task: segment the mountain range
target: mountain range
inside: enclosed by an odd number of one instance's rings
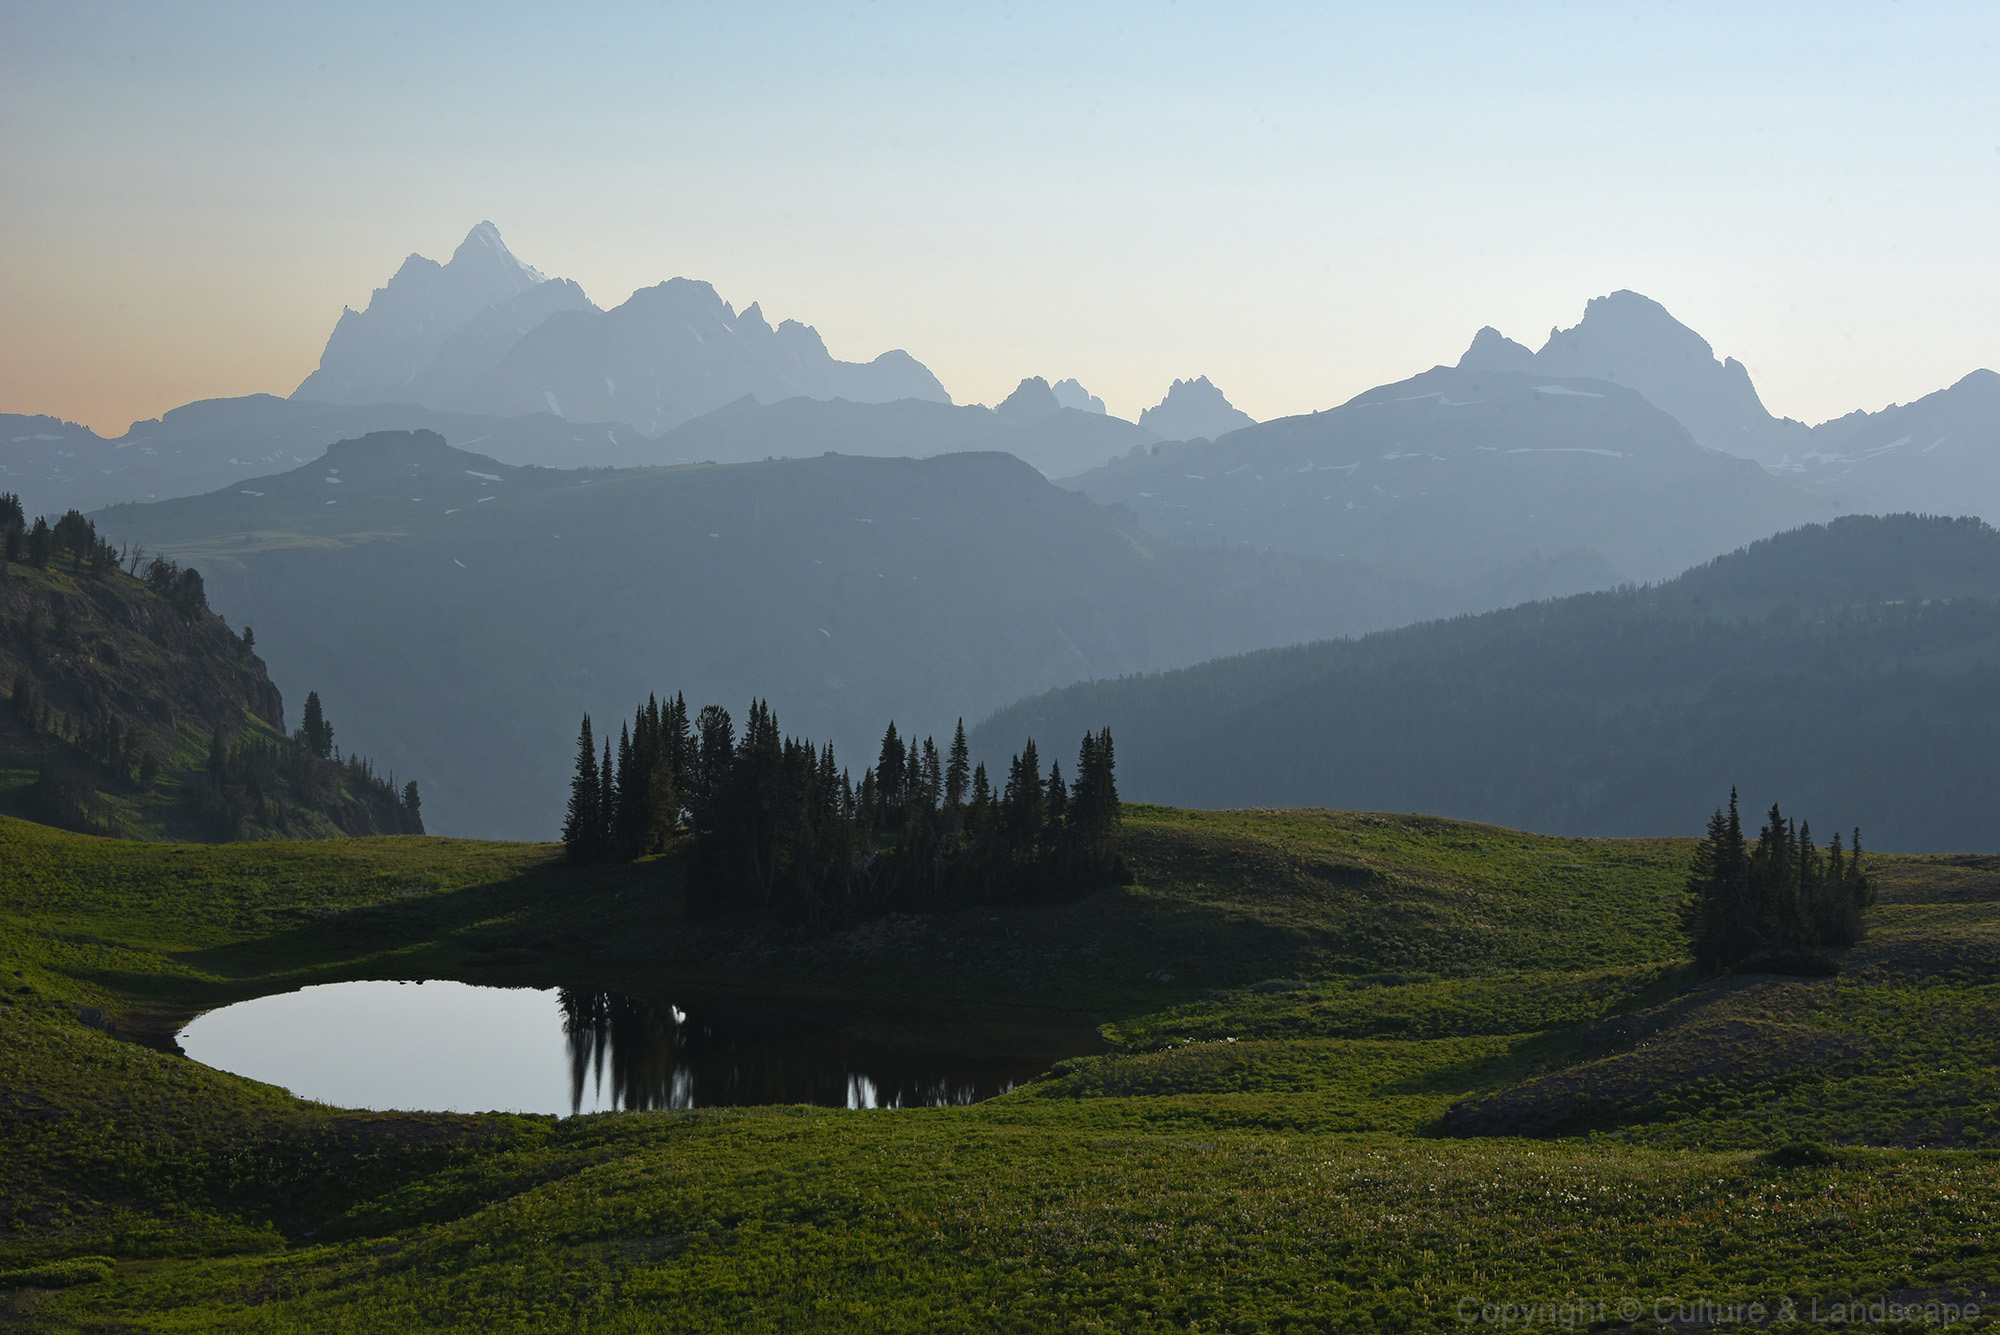
[[[1721,551],[1833,512],[1831,505],[1749,461],[1699,446],[1680,423],[1630,388],[1610,382],[1527,373],[1440,367],[1398,384],[1379,387],[1329,411],[1270,421],[1216,438],[1143,446],[1071,483],[1101,503],[1126,505],[1149,529],[1176,537],[1364,561],[1464,593],[1463,607],[1490,606],[1628,581],[1663,578]]]
[[[1601,379],[1628,386],[1681,422],[1699,444],[1758,462],[1848,512],[1877,513],[1908,511],[2000,517],[2000,375],[1983,368],[1914,403],[1856,412],[1813,426],[1772,415],[1764,406],[1745,367],[1734,358],[1718,360],[1708,342],[1674,318],[1659,303],[1629,290],[1590,300],[1582,320],[1569,329],[1554,328],[1538,353],[1483,327],[1458,363],[1459,368]]]
[[[490,221],[475,226],[446,264],[412,254],[362,311],[344,310],[316,369],[292,394],[298,399],[347,405],[405,402],[436,409],[503,417],[544,411],[574,422],[628,424],[652,435],[747,395],[766,401],[802,396],[874,402],[911,398],[950,402],[937,378],[904,351],[886,352],[867,364],[837,361],[813,328],[789,319],[772,328],[755,303],[739,314],[707,283],[679,277],[638,291],[619,307],[602,311],[572,281],[548,278],[513,256]]]
[[[646,466],[704,461],[746,462],[827,452],[915,457],[966,450],[1005,450],[1053,476],[1079,473],[1158,437],[1152,431],[1103,413],[1064,407],[1050,398],[1046,411],[999,410],[920,399],[875,403],[794,398],[763,405],[750,394],[653,438],[626,424],[571,422],[546,411],[495,417],[389,403],[348,406],[254,394],[193,403],[132,426],[122,437],[107,439],[81,425],[49,417],[0,414],[0,489],[20,494],[30,513],[55,513],[207,493],[250,475],[310,463],[336,442],[381,431],[422,430],[513,465],[557,468]]]

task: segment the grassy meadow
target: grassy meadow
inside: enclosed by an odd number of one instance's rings
[[[1554,839],[1447,820],[1307,811],[1213,813],[1131,807],[1125,833],[1135,884],[1064,905],[885,919],[827,939],[797,941],[738,922],[684,922],[675,860],[570,869],[554,847],[415,838],[200,846],[119,843],[0,820],[0,1319],[39,1331],[1396,1331],[1498,1328],[1652,1329],[1707,1302],[1808,1319],[1852,1300],[1918,1305],[1905,1329],[1938,1329],[2000,1284],[2000,1155],[2000,859],[1876,857],[1883,901],[1836,977],[1688,977],[1674,923],[1691,841]],[[192,1014],[239,999],[342,978],[428,978],[500,984],[588,984],[656,994],[689,987],[809,1001],[1088,1019],[1114,1050],[1060,1062],[1041,1080],[972,1107],[870,1113],[791,1107],[554,1117],[352,1112],[314,1104],[161,1051]]]

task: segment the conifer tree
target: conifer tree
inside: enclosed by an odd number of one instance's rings
[[[601,858],[602,791],[595,745],[589,715],[585,714],[582,719],[576,763],[563,833],[567,856],[573,862],[584,863],[597,861]]]
[[[943,779],[939,753],[932,737],[926,737],[921,747],[921,759],[917,767],[918,777],[914,786],[918,791],[913,800],[922,806],[927,813],[935,812],[943,796]]]
[[[969,752],[962,716],[957,722],[944,773],[944,797],[947,808],[956,813],[967,797],[970,775]]]
[[[1034,741],[1028,738],[1021,752],[1012,758],[1005,790],[1001,798],[1003,834],[1010,857],[1017,869],[1023,871],[1033,869],[1039,860],[1042,839],[1047,823],[1046,793],[1039,770],[1039,760]]]
[[[303,712],[300,736],[310,754],[322,760],[332,758],[334,730],[325,718],[321,701],[316,691],[309,691]]]
[[[1860,940],[1862,912],[1873,902],[1873,891],[1856,855],[1837,836],[1824,854],[1815,845],[1808,823],[1794,823],[1773,804],[1754,846],[1746,845],[1734,790],[1727,813],[1716,810],[1695,856],[1680,917],[1696,964],[1712,971],[1763,957],[1780,957],[1851,945]]]
[[[636,757],[632,726],[622,723],[616,754],[615,799],[609,817],[611,853],[616,860],[629,861],[641,856],[646,803],[646,777]],[[645,713],[642,706],[637,713],[640,746],[644,744]]]
[[[607,860],[614,854],[612,820],[616,810],[617,795],[611,743],[608,735],[604,742],[600,772],[599,824],[596,839],[599,860]]]
[[[885,827],[891,829],[901,827],[906,796],[906,756],[905,747],[892,720],[885,731],[875,768],[878,797],[881,807],[881,817]]]

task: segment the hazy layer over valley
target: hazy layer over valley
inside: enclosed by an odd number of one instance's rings
[[[1189,549],[1146,532],[1125,513],[1056,487],[1016,459],[988,452],[917,461],[836,456],[771,463],[592,472],[521,469],[454,450],[432,435],[391,433],[339,445],[313,465],[198,497],[102,512],[107,532],[199,565],[217,610],[256,629],[258,647],[288,690],[318,689],[351,741],[397,772],[421,775],[430,828],[469,835],[548,836],[559,820],[578,714],[613,720],[649,691],[673,691],[740,711],[753,695],[770,698],[786,730],[829,740],[863,764],[888,717],[920,736],[1063,682],[1193,663],[1220,654],[1387,625],[1443,610],[1426,590],[1351,562]]]
[[[1848,517],[1763,540],[1656,587],[1595,593],[1330,643],[1253,654],[1158,676],[1083,684],[1002,711],[976,729],[976,743],[992,751],[1023,735],[1063,737],[1090,725],[1114,728],[1127,792],[1147,800],[1193,806],[1320,806],[1379,811],[1438,812],[1551,833],[1658,834],[1695,829],[1735,784],[1866,826],[1876,846],[1917,852],[2000,845],[2000,790],[1989,758],[2000,748],[2000,535],[1979,520]]]

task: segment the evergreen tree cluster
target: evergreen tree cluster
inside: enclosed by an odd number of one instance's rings
[[[184,568],[164,557],[156,555],[147,566],[143,578],[153,590],[186,615],[192,617],[209,610],[206,602],[204,581],[198,571],[191,567]]]
[[[205,771],[188,779],[184,789],[187,813],[206,836],[219,840],[241,839],[252,825],[282,834],[294,832],[301,809],[324,813],[345,835],[424,834],[417,785],[413,780],[398,788],[393,775],[379,776],[368,759],[354,754],[343,758],[331,752],[331,727],[323,726],[328,752],[317,752],[303,729],[291,739],[247,736],[230,745],[219,730],[212,735]]]
[[[40,515],[27,524],[19,496],[0,492],[0,570],[19,560],[44,571],[64,560],[75,573],[104,577],[126,564],[135,575],[144,556],[136,550],[122,550],[100,535],[92,521],[73,508],[52,523]],[[189,617],[208,611],[203,577],[197,571],[156,554],[140,576],[153,590]]]
[[[982,765],[971,765],[962,720],[946,753],[930,738],[906,743],[891,722],[874,763],[857,780],[835,758],[832,746],[784,736],[768,703],[752,701],[739,739],[727,710],[710,704],[691,718],[683,696],[664,706],[650,698],[613,744],[597,740],[587,715],[582,722],[563,838],[572,861],[627,861],[687,841],[690,909],[694,914],[742,913],[805,928],[836,927],[890,911],[939,911],[970,903],[1048,901],[1077,895],[1123,879],[1113,741],[1108,729],[1083,737],[1072,784],[1053,763],[1045,777],[1032,739],[1012,759],[1004,786],[996,790]]]
[[[26,526],[23,507],[18,494],[10,492],[0,492],[0,568],[22,559],[24,552],[24,533]]]
[[[13,493],[0,493],[0,565],[21,561],[45,570],[59,557],[66,557],[74,569],[103,576],[120,565],[121,551],[98,534],[93,522],[72,508],[52,524],[45,517],[37,516],[31,526],[26,520],[19,496]]]
[[[1851,847],[1844,847],[1838,831],[1825,851],[1815,847],[1809,825],[1787,820],[1774,803],[1754,845],[1745,840],[1736,793],[1732,790],[1727,811],[1715,811],[1691,871],[1681,919],[1698,967],[1712,971],[1753,960],[1802,955],[1857,944],[1863,933],[1863,914],[1875,901],[1875,890],[1864,868],[1859,828],[1853,831]]]

